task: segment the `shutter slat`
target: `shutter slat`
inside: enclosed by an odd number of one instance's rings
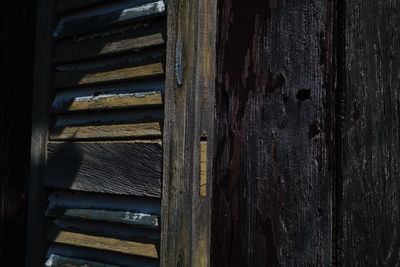
[[[46,267],[62,267],[69,266],[73,267],[76,266],[76,267],[80,266],[101,267],[119,267],[116,265],[112,265],[96,262],[86,260],[67,257],[60,256],[58,255],[52,254],[48,259],[45,264]]]
[[[79,114],[58,115],[54,127],[50,133],[50,140],[65,140],[110,139],[125,139],[129,138],[134,139],[138,139],[142,138],[149,139],[149,138],[158,139],[162,136],[163,112],[159,109],[144,109],[135,111],[121,112],[91,113]]]
[[[66,97],[62,95],[57,95],[53,104],[52,112],[64,112],[81,111],[85,110],[87,111],[119,109],[133,108],[137,107],[152,106],[158,106],[163,104],[163,96],[161,92],[152,91],[154,92],[133,93],[121,94],[108,94],[92,95],[79,97],[69,96],[71,97]]]
[[[48,145],[48,162],[44,174],[44,184],[50,187],[92,192],[99,192],[140,196],[155,197],[160,197],[161,185],[161,181],[162,149],[160,144],[154,143],[134,143],[126,142],[110,143],[106,142],[96,143],[54,143],[50,142]]]
[[[151,17],[160,16],[165,13],[165,5],[164,1],[156,1],[133,1],[119,2],[79,12],[63,16],[59,22],[53,35],[54,38],[62,38],[68,36],[102,29],[102,28],[134,21],[147,19]]]
[[[49,257],[53,254],[74,258],[83,259],[91,261],[104,263],[112,265],[116,265],[122,267],[154,267],[159,266],[158,260],[154,258],[149,258],[143,257],[120,253],[116,253],[111,251],[102,250],[98,250],[85,247],[77,247],[61,244],[53,243],[50,244],[47,257]]]
[[[68,126],[77,126],[100,125],[125,124],[132,124],[150,122],[162,122],[163,116],[163,110],[156,108],[149,109],[139,109],[132,111],[99,112],[79,114],[68,114],[58,115],[56,123],[54,128],[60,128]]]
[[[127,225],[118,224],[105,222],[81,220],[80,221],[68,219],[69,220],[59,219],[55,219],[52,226],[50,226],[60,230],[69,231],[99,235],[120,239],[134,241],[138,241],[142,242],[147,243],[159,244],[160,240],[159,234],[159,230],[155,230],[146,228],[137,228]]]
[[[77,88],[58,91],[55,97],[51,108],[53,113],[59,113],[85,110],[89,111],[98,110],[110,110],[117,109],[134,108],[146,106],[155,106],[163,104],[164,84],[163,78],[153,80],[116,85],[91,87],[87,88]]]
[[[123,210],[141,213],[156,214],[160,214],[160,199],[129,196],[125,196],[106,194],[99,194],[83,192],[69,191],[58,191],[52,193],[48,198],[48,207],[52,209],[61,208],[79,208],[92,209],[115,210]]]
[[[142,22],[138,24],[125,26],[110,30],[87,35],[78,36],[74,38],[66,39],[58,43],[57,44],[54,59],[55,62],[66,62],[94,58],[131,51],[142,51],[142,50],[158,46],[164,45],[166,41],[165,32],[165,19],[162,20]]]
[[[124,124],[116,125],[108,125],[86,126],[67,126],[61,129],[57,129],[52,132],[50,136],[50,141],[77,140],[91,140],[104,139],[108,140],[113,139],[139,139],[160,138],[162,134],[161,126],[160,123],[151,122],[153,123]]]
[[[60,73],[68,73],[79,72],[83,74],[93,73],[112,70],[122,69],[127,67],[147,65],[153,63],[163,63],[165,56],[165,52],[161,46],[156,48],[148,49],[143,52],[136,52],[124,55],[114,55],[111,57],[83,61],[70,63],[65,63],[56,65],[56,71]]]
[[[159,220],[157,215],[146,214],[142,213],[138,213],[127,211],[110,211],[104,210],[82,209],[70,209],[47,209],[46,216],[57,217],[67,219],[76,219],[96,221],[101,221],[108,222],[125,224],[137,227],[142,227],[155,229],[159,227]]]
[[[158,252],[155,244],[149,244],[112,238],[105,237],[66,231],[60,231],[53,234],[51,232],[48,237],[48,241],[51,242],[64,244],[71,245],[79,247],[85,247],[107,251],[117,252],[126,254],[135,255],[153,258],[158,258]]]
[[[108,71],[102,71],[94,73],[74,72],[57,72],[54,79],[53,83],[53,87],[58,88],[74,87],[74,86],[95,84],[125,81],[131,80],[151,78],[160,77],[164,76],[164,67],[162,63],[151,63],[146,65],[130,67]]]

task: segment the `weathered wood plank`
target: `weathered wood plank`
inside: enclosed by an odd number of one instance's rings
[[[96,221],[81,221],[73,220],[55,219],[50,227],[57,228],[57,231],[63,230],[64,231],[70,231],[82,233],[86,233],[90,234],[103,236],[126,240],[143,242],[146,243],[159,244],[160,241],[159,230],[150,229],[146,228],[136,228],[129,225],[118,224]]]
[[[61,46],[57,51],[55,59],[56,62],[69,61],[80,60],[109,55],[115,53],[120,53],[127,52],[132,50],[136,52],[141,50],[147,48],[163,45],[165,42],[162,33],[154,33],[143,36],[137,37],[122,39],[124,40],[111,41],[106,43],[104,42],[100,42],[97,40],[93,42],[70,46],[65,47]]]
[[[108,264],[126,267],[158,267],[159,265],[158,260],[154,258],[149,258],[137,256],[133,256],[128,254],[117,253],[103,250],[99,250],[82,247],[76,247],[62,244],[58,243],[52,243],[49,247],[47,257],[49,257],[53,254],[60,255],[66,257],[85,259],[96,262],[100,262]]]
[[[214,105],[215,77],[216,7],[217,1],[208,0],[202,1],[186,1],[170,0],[168,4],[168,18],[167,67],[165,101],[164,162],[162,213],[161,219],[162,223],[161,229],[169,229],[161,232],[161,249],[162,255],[160,259],[161,266],[192,266],[207,267],[210,263],[210,246],[211,187],[209,182],[206,197],[200,196],[201,151],[200,144],[201,136],[205,133],[209,135],[208,144],[213,144]],[[207,175],[212,176],[212,160],[207,162]],[[207,158],[213,158],[213,148],[209,147]]]
[[[76,219],[96,221],[100,221],[125,224],[137,227],[153,228],[155,229],[159,227],[159,220],[157,215],[146,214],[127,211],[114,211],[104,210],[82,209],[64,208],[66,209],[58,208],[53,209],[49,207],[46,211],[46,216],[57,217],[67,219]]]
[[[193,1],[181,2],[177,0],[169,0],[167,13],[168,23],[167,27],[168,33],[166,60],[165,121],[163,140],[163,150],[164,154],[163,167],[163,178],[162,211],[161,219],[162,223],[161,229],[168,229],[168,231],[161,231],[161,249],[160,266],[191,266],[190,258],[192,254],[191,247],[191,228],[192,208],[190,204],[192,186],[191,181],[196,178],[188,174],[193,162],[189,155],[193,155],[192,143],[184,137],[193,136],[193,118],[187,113],[187,108],[193,108],[193,101],[186,95],[193,90],[190,75],[195,54],[191,48],[192,42],[187,42],[189,35],[195,31],[184,31],[184,25],[192,29],[194,16],[192,10]],[[183,21],[179,20],[181,15]],[[177,194],[173,192],[182,192]]]
[[[99,72],[126,68],[131,67],[147,65],[151,63],[163,63],[165,56],[165,52],[162,47],[155,47],[142,52],[133,52],[128,54],[120,55],[115,55],[111,57],[93,59],[85,61],[75,62],[69,62],[56,65],[55,70],[58,72],[63,73],[65,72],[70,73],[79,72],[83,74],[94,73]]]
[[[76,208],[93,209],[116,210],[122,210],[152,214],[160,214],[160,199],[154,198],[146,198],[130,196],[119,196],[107,194],[98,194],[85,192],[71,191],[63,191],[59,192],[54,192],[49,196],[47,201],[49,208]]]
[[[53,76],[53,87],[71,87],[93,83],[118,81],[163,76],[164,72],[163,65],[164,65],[165,51],[159,48],[154,48],[141,53],[134,53],[127,55],[119,55],[111,58],[97,59],[76,63],[70,63],[60,64],[56,66],[56,70]]]
[[[164,68],[162,63],[151,63],[145,65],[139,66],[129,67],[107,71],[102,71],[94,73],[74,72],[57,72],[54,76],[53,87],[58,88],[72,87],[80,85],[86,85],[102,83],[107,82],[116,82],[137,79],[143,79],[164,76]]]
[[[399,92],[400,84],[399,64],[400,60],[400,32],[399,23],[400,1],[376,1],[346,0],[341,7],[343,32],[341,48],[340,97],[340,117],[339,156],[339,186],[337,190],[338,230],[337,238],[338,246],[337,266],[397,266],[400,261],[400,212],[399,208],[400,198],[400,96]]]
[[[86,260],[60,256],[58,255],[52,254],[47,260],[45,264],[46,267],[66,267],[64,266],[72,267],[79,267],[83,266],[96,267],[119,267],[116,265],[112,265],[96,262]]]
[[[119,194],[154,197],[160,197],[161,183],[161,171],[162,149],[160,144],[154,143],[139,143],[123,142],[113,143],[109,142],[95,143],[56,143],[50,142],[48,145],[48,156],[47,165],[44,174],[44,184],[51,187],[77,190],[81,191],[111,193]]]
[[[116,210],[132,211],[133,212],[153,214],[160,214],[160,199],[154,198],[148,198],[129,196],[125,196],[106,194],[101,194],[73,191],[62,191],[60,192],[53,192],[48,198],[48,208],[54,209],[59,208],[78,208],[93,209]]]
[[[332,259],[332,177],[330,173],[329,151],[333,136],[330,119],[333,86],[329,81],[327,73],[331,70],[332,50],[330,42],[332,35],[333,9],[331,1],[309,0],[299,0],[295,2],[258,0],[250,2],[235,0],[222,0],[219,6],[218,72],[216,96],[216,148],[213,199],[212,266],[334,266]]]
[[[201,177],[193,181],[193,199],[192,232],[193,236],[192,241],[192,249],[193,253],[191,266],[197,266],[206,267],[213,266],[211,260],[211,220],[213,180],[214,164],[213,160],[215,156],[214,127],[216,123],[215,110],[217,66],[217,53],[216,49],[218,41],[217,36],[218,1],[208,0],[199,2],[196,13],[198,17],[197,19],[198,31],[196,38],[196,63],[194,83],[196,90],[194,102],[198,104],[195,113],[195,117],[196,130],[194,144],[195,162],[193,172]]]
[[[85,247],[102,250],[122,253],[126,254],[135,255],[153,258],[158,258],[158,252],[156,246],[153,244],[122,240],[113,238],[103,237],[86,234],[77,233],[73,232],[61,231],[53,234],[49,234],[48,239],[49,242],[59,243],[81,247]]]
[[[52,112],[57,112],[88,111],[103,110],[118,109],[122,109],[139,107],[150,106],[159,106],[163,104],[163,96],[162,92],[153,91],[153,92],[130,93],[120,94],[94,94],[87,96],[74,96],[67,92],[67,94],[61,94],[57,95],[53,103],[52,108]]]
[[[61,115],[57,116],[57,120],[50,134],[50,139],[53,140],[84,139],[123,139],[132,138],[136,139],[141,138],[159,138],[162,136],[163,112],[158,109],[146,109],[133,112],[109,112],[101,114],[102,113],[81,114]]]
[[[50,140],[54,141],[71,140],[87,140],[110,139],[138,139],[161,138],[162,132],[161,124],[157,122],[150,122],[148,123],[125,124],[107,125],[81,126],[67,126],[53,130],[50,135]]]
[[[56,129],[68,126],[76,126],[99,125],[126,124],[130,124],[150,122],[162,122],[163,118],[163,112],[162,108],[153,108],[151,109],[139,109],[132,111],[99,112],[90,113],[74,114],[66,114],[57,116],[57,120],[54,126]]]
[[[143,22],[133,25],[129,25],[106,31],[98,32],[88,35],[76,36],[78,37],[63,40],[57,44],[54,59],[55,62],[66,62],[92,58],[131,51],[141,51],[148,48],[164,45],[166,41],[165,28],[166,23],[164,18],[160,19],[155,19]]]
[[[156,16],[162,16],[165,12],[165,4],[163,0],[158,1],[150,0],[142,0],[138,1],[126,1],[107,5],[66,15],[61,18],[53,35],[55,39],[101,29],[102,28],[145,19]]]
[[[80,88],[59,91],[54,99],[52,106],[52,111],[57,113],[62,112],[77,111],[85,109],[88,110],[98,110],[122,108],[139,107],[146,105],[150,105],[154,106],[163,104],[164,84],[164,79],[153,79],[155,80],[143,81],[137,81],[132,83],[120,84],[116,84],[105,86],[96,86],[78,89]]]

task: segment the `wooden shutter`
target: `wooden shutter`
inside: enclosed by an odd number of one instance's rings
[[[88,0],[40,0],[38,8],[37,46],[32,143],[32,173],[30,181],[30,209],[28,233],[28,266],[84,266],[159,266],[160,222],[162,171],[162,142],[164,110],[166,32],[166,3],[162,0],[134,0],[124,1]]]

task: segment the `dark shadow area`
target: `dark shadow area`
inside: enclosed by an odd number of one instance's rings
[[[25,259],[26,219],[27,209],[27,187],[26,180],[29,172],[31,125],[31,108],[33,81],[33,67],[36,1],[28,0],[18,0],[16,1],[1,1],[0,8],[0,64],[1,68],[0,87],[0,258],[2,263],[11,262],[13,266],[23,266]]]
[[[308,100],[312,99],[311,98],[311,94],[310,89],[299,89],[296,95],[297,100],[301,102]]]

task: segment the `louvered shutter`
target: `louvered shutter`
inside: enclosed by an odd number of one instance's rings
[[[162,0],[138,0],[118,1],[96,0],[46,0],[39,3],[38,16],[36,83],[32,154],[32,174],[30,186],[30,224],[28,230],[28,260],[35,266],[43,263],[47,266],[159,266],[162,171],[162,143],[164,111],[166,31],[166,3]]]

